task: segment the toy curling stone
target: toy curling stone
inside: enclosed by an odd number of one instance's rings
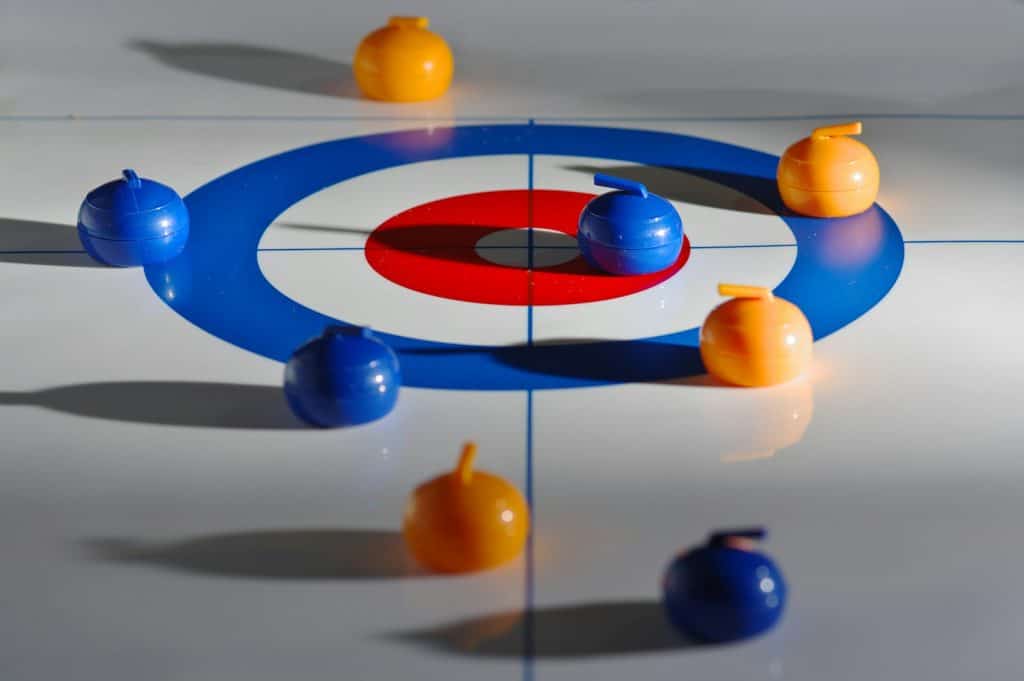
[[[397,356],[387,345],[375,338],[367,327],[327,327],[321,336],[306,343],[295,351],[286,365],[284,388],[288,403],[297,416],[310,424],[322,427],[350,426],[370,422],[387,415],[395,406],[401,382],[401,374]]]
[[[764,539],[765,530],[759,528],[712,533],[706,545],[694,548],[675,558],[669,565],[663,577],[663,599],[668,618],[684,635],[707,642],[730,642],[752,637],[767,631],[777,623],[785,608],[787,588],[780,570],[768,556],[756,551],[754,540]]]
[[[809,365],[812,357],[813,335],[808,320],[797,306],[788,301],[774,296],[768,288],[722,284],[718,288],[720,295],[736,297],[712,309],[700,331],[700,354],[707,371],[722,381],[743,386],[767,386],[786,382],[800,375]]]
[[[577,239],[581,254],[591,266],[612,274],[633,275],[653,273],[671,266],[679,256],[683,241],[683,224],[675,208],[665,199],[649,193],[645,185],[630,180],[598,174],[594,178],[594,184],[620,190],[595,197],[584,207],[579,220]]]
[[[778,188],[784,204],[794,212],[812,217],[831,218],[850,216],[867,210],[875,201],[879,190],[880,172],[876,158],[867,146],[847,136],[862,134],[862,122],[816,128],[810,136],[795,143],[784,152],[777,169]]]
[[[105,184],[90,192],[81,205],[78,217],[78,234],[85,250],[95,259],[105,264],[124,267],[141,266],[168,261],[181,253],[187,242],[189,231],[189,218],[187,209],[181,197],[170,187],[149,179],[140,178],[133,169],[123,170],[123,178]]]
[[[356,81],[361,91],[371,99],[395,102],[410,102],[434,99],[445,93],[452,79],[454,64],[450,48],[442,37],[428,30],[429,20],[425,17],[412,17],[392,16],[387,25],[372,32],[363,39],[356,49],[353,66]]]
[[[517,488],[501,477],[472,469],[477,451],[474,444],[466,443],[455,470],[435,478],[417,487],[411,494],[404,514],[403,535],[407,546],[417,562],[434,571],[448,573],[468,572],[492,568],[515,558],[524,548],[530,525],[530,512],[526,501]]]

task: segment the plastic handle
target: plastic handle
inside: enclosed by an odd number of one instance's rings
[[[639,182],[599,173],[594,175],[594,184],[600,186],[621,190],[639,195],[644,198],[648,198],[648,191],[645,185]]]
[[[837,125],[816,128],[812,132],[811,137],[818,139],[840,136],[861,135],[863,128],[862,121],[856,121]]]
[[[763,287],[735,284],[721,283],[718,287],[718,293],[722,296],[741,298],[772,299],[773,295],[770,289]]]
[[[457,478],[461,484],[466,485],[472,481],[473,473],[473,466],[476,458],[477,446],[471,442],[467,442],[464,446],[456,467],[456,471]]]
[[[752,527],[732,530],[727,530],[717,531],[711,534],[708,540],[708,544],[714,546],[720,546],[729,544],[731,540],[740,539],[747,539],[757,541],[764,540],[767,535],[765,528],[761,527]]]
[[[388,25],[392,27],[403,28],[428,29],[430,20],[426,17],[400,16],[391,16],[388,21]]]
[[[127,182],[128,186],[134,189],[141,188],[142,182],[140,178],[133,169],[124,169],[122,172],[124,180]]]

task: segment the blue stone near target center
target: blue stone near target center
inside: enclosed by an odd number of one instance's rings
[[[597,173],[593,179],[596,185],[619,189],[594,198],[584,208],[580,216],[577,236],[580,253],[592,267],[616,275],[636,275],[653,273],[671,266],[679,256],[683,241],[683,226],[680,216],[670,202],[649,192],[642,183]]]

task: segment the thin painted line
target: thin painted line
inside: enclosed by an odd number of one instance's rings
[[[525,483],[527,502],[532,508],[535,503],[533,485],[533,390],[527,390],[526,395],[527,399],[526,404],[527,408],[526,413],[526,476]]]
[[[532,226],[529,232],[527,246],[510,245],[506,246],[473,246],[473,250],[528,250],[528,267],[533,270],[534,251],[578,250],[576,246],[539,246],[533,244]],[[319,252],[342,251],[365,251],[365,246],[353,246],[351,247],[270,247],[258,248],[257,252]],[[63,254],[86,254],[84,250],[38,249],[36,250],[0,250],[0,254],[8,255]],[[725,249],[795,247],[795,244],[745,244],[743,245],[725,245],[691,246],[691,249]],[[909,241],[905,243],[1024,243],[1023,241]],[[470,248],[463,246],[446,247],[442,245],[401,249],[407,251],[425,251]],[[529,207],[529,218],[532,225],[532,201]]]
[[[425,251],[472,248],[476,250],[528,250],[528,267],[532,270],[534,265],[533,256],[536,251],[577,251],[577,246],[542,246],[533,244],[532,228],[530,228],[527,246],[512,245],[506,246],[436,246],[409,248],[403,248],[402,251]],[[755,244],[691,246],[691,250],[776,248],[797,247],[793,244]],[[259,251],[282,252],[363,250],[363,247],[297,247],[293,248],[260,248]],[[530,220],[532,224],[532,202],[528,210]]]
[[[530,246],[528,238],[528,245],[526,246],[511,245],[507,246],[474,246],[474,250],[504,250],[525,249],[548,250],[575,250],[576,246]]]
[[[874,120],[949,120],[976,121],[1013,121],[1024,120],[1024,114],[973,114],[909,113],[838,113],[834,114],[806,114],[727,116],[543,116],[536,117],[537,121],[632,122],[754,122],[832,120],[839,118]]]
[[[365,250],[363,246],[355,246],[353,247],[290,247],[292,248],[279,247],[258,248],[257,252],[307,252],[330,251],[360,251]]]
[[[32,250],[0,250],[0,254],[7,255],[50,255],[73,254],[84,254],[87,252],[83,249],[34,249]]]
[[[533,259],[534,251],[578,250],[576,246],[537,246],[532,243],[533,239],[531,228],[527,246],[518,246],[514,245],[504,246],[474,246],[473,250],[528,250],[528,265],[531,270],[534,266]],[[258,248],[257,252],[319,252],[342,251],[365,251],[365,246],[353,246],[351,247],[270,247]],[[57,250],[40,249],[36,250],[0,250],[0,254],[9,255],[35,255],[86,254],[85,250]],[[690,246],[693,249],[767,248],[778,247],[792,247],[796,244],[748,244],[746,245]],[[407,251],[425,251],[470,248],[463,246],[430,246],[428,247],[407,248],[401,249]],[[906,242],[910,243],[1024,243],[1012,241],[1004,242],[968,242]],[[532,203],[530,209],[532,224]]]
[[[1011,244],[1024,244],[1024,239],[993,239],[991,240],[905,240],[904,244],[931,244],[940,245],[944,244],[955,245],[963,244],[972,245],[988,245]]]
[[[434,122],[485,121],[526,121],[526,116],[483,115],[479,116],[415,116],[333,115],[280,115],[238,114],[210,115],[126,114],[91,114],[77,115],[73,114],[55,115],[0,115],[0,121],[23,122],[74,122],[78,121],[97,122],[153,121],[240,122]]]
[[[498,245],[488,246],[467,246],[463,245],[453,246],[435,245],[424,247],[404,247],[399,250],[407,252],[456,250],[469,249],[484,251],[491,250],[528,250],[530,246],[509,245],[505,246]],[[298,252],[309,251],[313,252],[320,251],[361,251],[367,249],[363,246],[354,246],[352,247],[270,247],[256,249],[260,252]],[[575,246],[536,246],[536,250],[576,250]],[[389,248],[385,246],[375,246],[370,248],[380,249]]]
[[[1024,245],[1024,239],[991,239],[989,240],[906,240],[902,243],[909,245]],[[528,250],[531,270],[534,251],[543,251],[576,250],[576,246],[541,246],[528,243],[528,246],[474,246],[474,250]],[[350,247],[268,247],[256,249],[260,252],[299,252],[362,251],[366,248],[360,245]],[[793,248],[798,244],[736,244],[691,246],[691,250],[753,249],[770,248]],[[44,255],[87,254],[83,249],[42,249],[16,250],[0,250],[0,255]],[[409,251],[428,251],[467,248],[462,246],[431,246],[402,249]],[[528,336],[532,337],[532,317],[528,326]]]
[[[533,281],[532,274],[534,267],[534,155],[531,150],[527,157],[527,175],[528,193],[527,216],[527,226],[528,270],[531,274],[527,279],[527,285],[529,289],[527,293],[527,346],[533,346]],[[531,117],[528,124],[532,129],[534,121]]]
[[[991,240],[904,240],[904,244],[988,245],[1011,244],[1024,244],[1024,239],[993,239]],[[529,237],[527,246],[475,246],[473,250],[529,250],[529,267],[533,267],[533,252],[541,251],[577,250],[577,246],[547,246],[533,245]],[[691,245],[691,250],[757,249],[770,248],[795,248],[797,243],[768,243],[761,244]],[[363,247],[298,247],[294,248],[262,248],[258,251],[277,251],[288,252],[346,250],[363,250]],[[428,247],[408,248],[402,249],[408,251],[424,251],[469,248],[464,246],[430,246]],[[42,253],[84,253],[84,251],[38,251]],[[0,253],[19,253],[19,251],[0,251]]]
[[[439,116],[348,115],[280,115],[234,114],[212,115],[122,114],[105,115],[99,114],[38,114],[34,115],[0,115],[0,121],[21,122],[65,122],[86,121],[91,122],[158,121],[237,122],[242,121],[265,122],[398,122],[491,121],[500,122],[525,120],[526,116],[487,115]],[[775,114],[732,116],[591,116],[565,115],[540,116],[531,120],[559,122],[572,121],[598,122],[751,122],[833,120],[839,118],[851,118],[867,120],[942,120],[965,121],[1024,121],[1024,113],[998,114],[918,113],[831,113],[827,114]]]
[[[763,244],[709,245],[697,246],[691,245],[691,250],[710,250],[733,249],[749,249],[772,248],[778,248],[797,247],[796,243],[773,243],[771,244]]]
[[[523,681],[534,681],[535,644],[534,611],[535,576],[534,569],[534,529],[536,525],[536,511],[533,484],[533,390],[526,390],[526,455],[525,488],[527,502],[530,509],[530,524],[525,551],[525,576],[524,592],[525,606],[523,636]],[[528,249],[527,306],[527,346],[533,346],[533,281],[534,259],[534,156],[531,143],[527,157],[527,181],[528,189],[527,220],[528,235],[527,244]],[[532,128],[535,124],[532,117],[527,124]]]
[[[533,390],[526,390],[526,456],[525,489],[527,501],[530,511],[530,524],[525,551],[525,604],[523,638],[523,681],[534,681],[535,643],[534,617],[535,583],[534,541],[537,514],[533,482]]]

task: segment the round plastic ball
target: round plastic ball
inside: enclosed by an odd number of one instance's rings
[[[878,196],[880,173],[876,158],[867,146],[847,136],[862,133],[862,123],[855,123],[819,128],[813,131],[810,137],[801,140],[787,148],[777,168],[777,181],[780,195],[785,205],[795,213],[815,217],[828,218],[845,217],[863,212],[872,206]]]
[[[377,100],[395,102],[411,102],[435,99],[445,93],[451,82],[455,63],[450,48],[442,37],[428,30],[429,20],[425,17],[395,17],[390,18],[387,25],[370,33],[361,41],[356,50],[353,65],[356,82],[365,96]]]
[[[683,243],[683,224],[675,208],[665,199],[649,193],[645,185],[629,180],[598,174],[593,178],[596,185],[619,189],[593,198],[582,210],[579,221],[577,236],[579,250],[584,259],[594,268],[616,275],[636,275],[653,273],[671,266],[679,256]]]
[[[141,178],[132,170],[123,170],[122,178],[105,184],[88,193],[80,208],[77,225],[79,238],[86,251],[95,259],[105,264],[123,267],[142,266],[170,261],[181,253],[187,242],[189,231],[189,215],[184,201],[173,189],[156,181]]]
[[[720,294],[737,296],[717,307],[708,315],[700,331],[700,355],[708,372],[724,382],[742,386],[768,386],[786,382],[800,375],[810,366],[813,349],[813,334],[808,320],[796,305],[775,296],[766,288],[725,284],[719,286]]]
[[[410,495],[404,516],[402,531],[407,547],[417,562],[435,572],[462,573],[490,569],[512,560],[522,552],[529,532],[530,514],[526,500],[516,487],[501,477],[473,469],[476,452],[475,444],[466,444],[455,470],[433,479],[417,487]]]
[[[388,414],[396,404],[401,381],[401,374],[397,356],[388,346],[373,336],[369,329],[354,327],[329,327],[321,336],[306,343],[295,351],[286,365],[284,389],[288,403],[298,417],[314,426],[327,427],[352,426],[377,420]]]
[[[672,624],[686,636],[705,642],[721,643],[741,640],[761,634],[775,626],[784,612],[787,594],[787,587],[781,571],[769,557],[755,550],[750,539],[763,537],[763,530],[744,530],[714,534],[706,545],[695,548],[675,558],[666,569],[663,579],[663,600],[667,615]]]

